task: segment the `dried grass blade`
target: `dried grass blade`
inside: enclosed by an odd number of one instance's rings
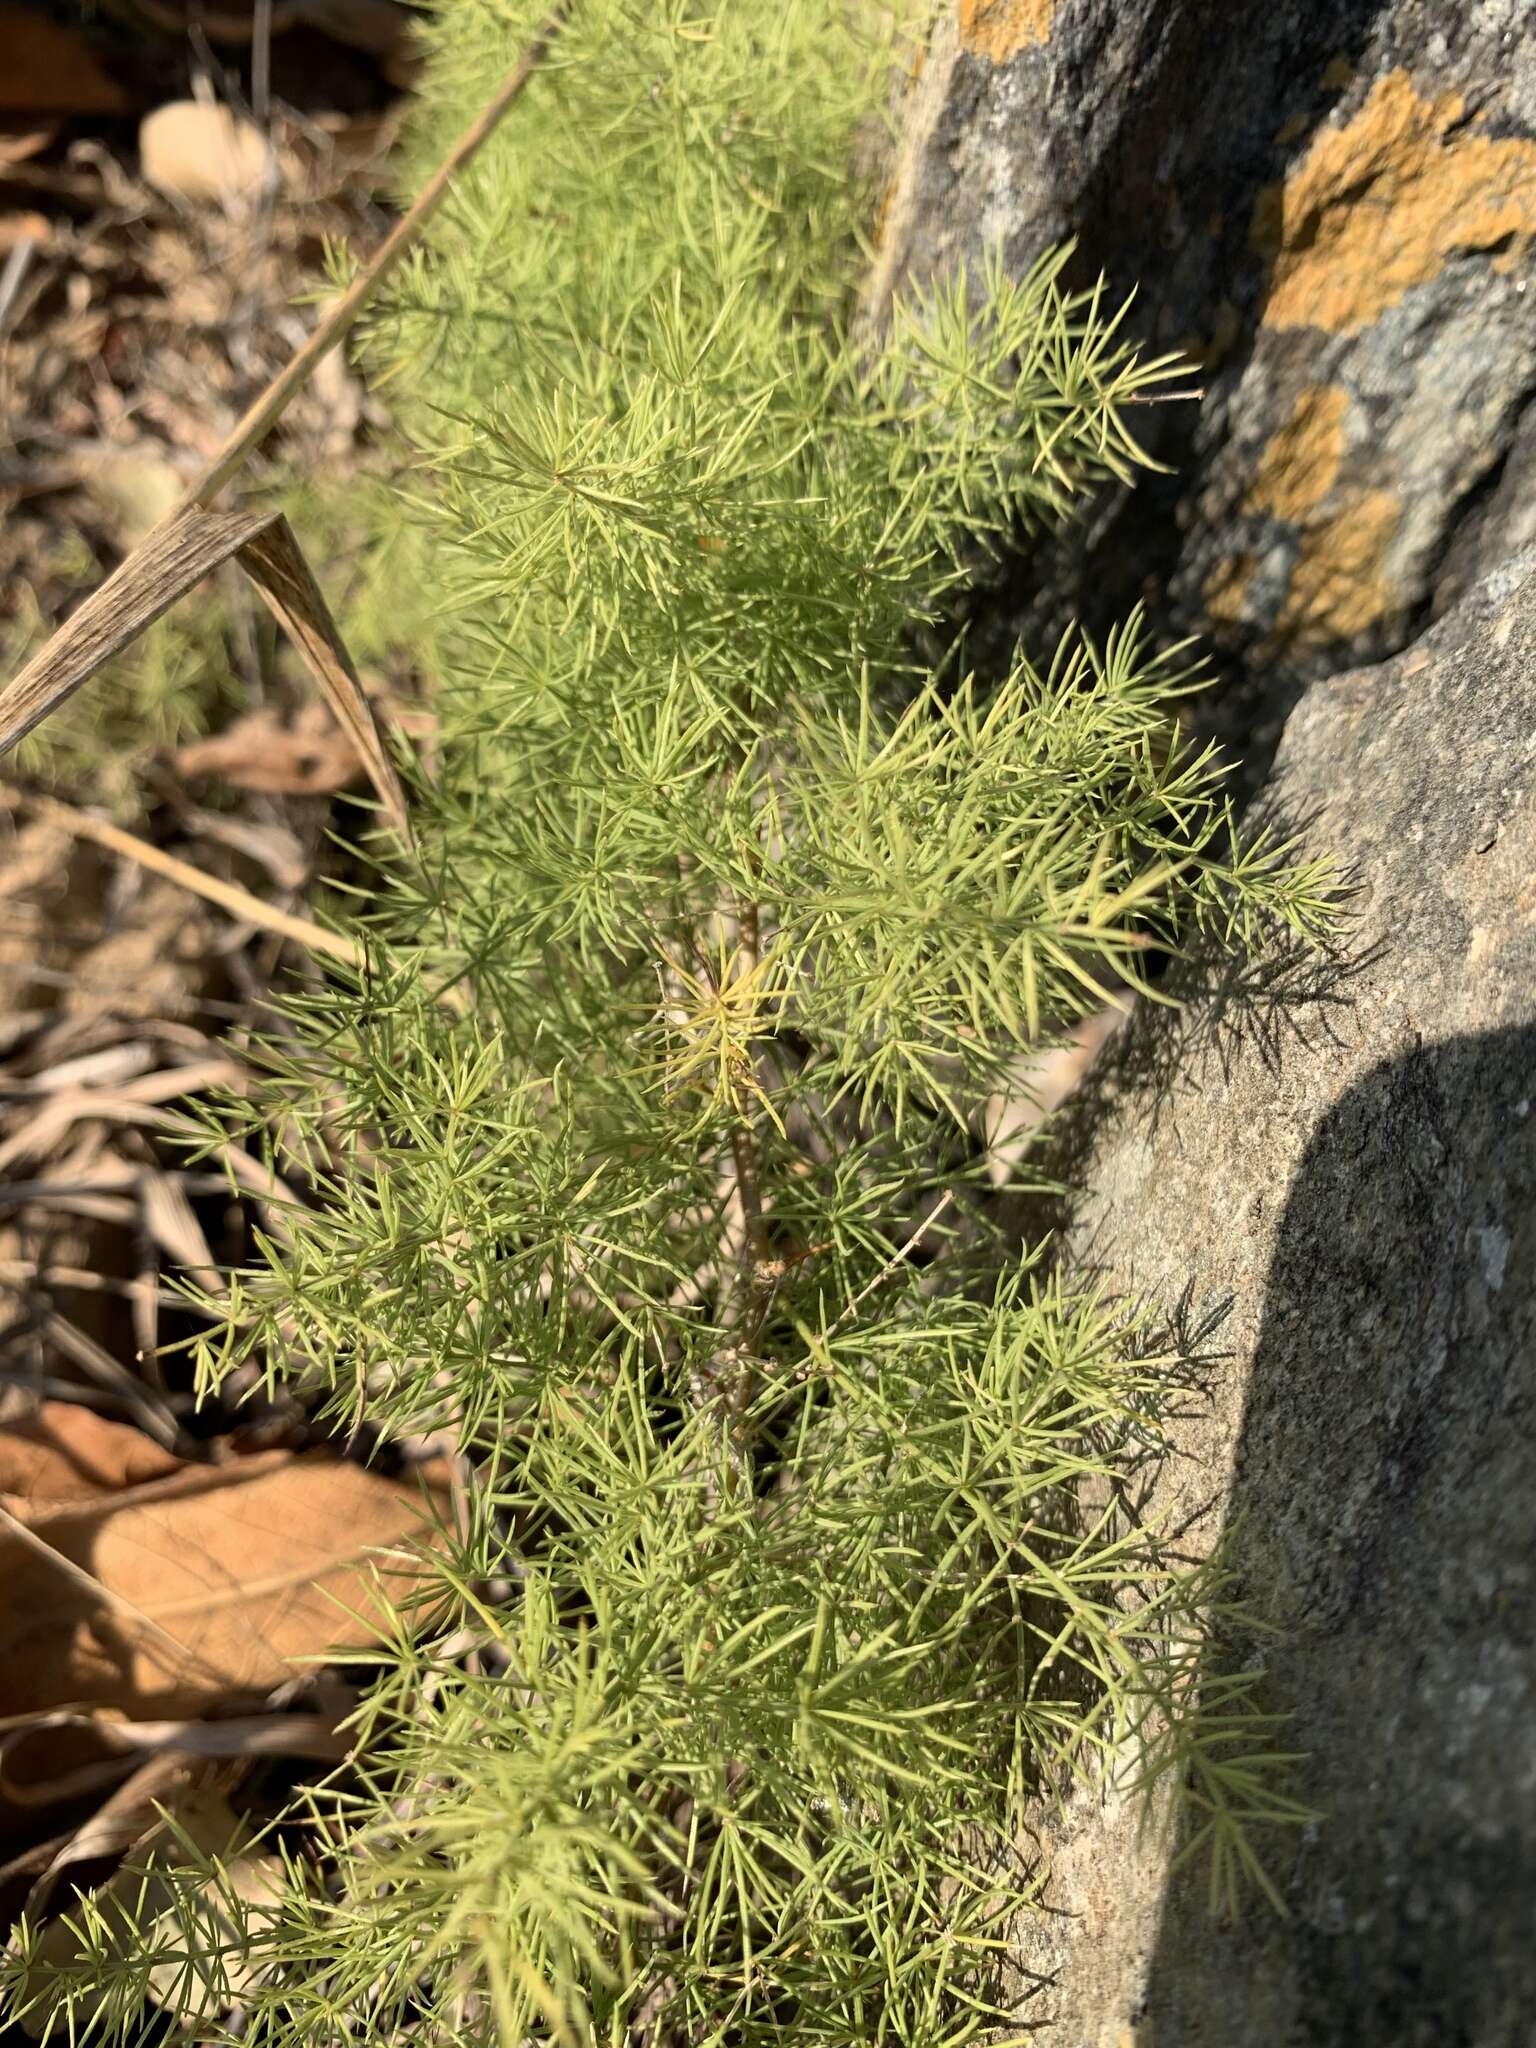
[[[99,818],[50,799],[33,799],[39,808],[71,832],[117,853],[215,903],[232,914],[316,951],[330,954],[358,967],[363,957],[354,942],[307,919],[281,911],[245,889],[218,879]]]
[[[404,791],[383,740],[374,712],[289,522],[280,515],[244,543],[237,556],[273,614],[295,642],[330,709],[352,741],[381,800],[388,821],[407,846],[412,841]]]
[[[57,1349],[111,1393],[133,1417],[145,1434],[172,1451],[181,1445],[182,1434],[173,1414],[132,1374],[90,1336],[56,1310],[49,1310],[41,1317],[41,1327]]]
[[[246,1072],[237,1061],[212,1059],[155,1071],[117,1092],[81,1089],[56,1094],[0,1143],[0,1172],[7,1171],[21,1158],[45,1156],[75,1124],[90,1121],[129,1125],[152,1129],[170,1129],[170,1122],[159,1105],[207,1087],[238,1087]],[[94,1176],[88,1181],[78,1173],[69,1177],[75,1186],[137,1186],[137,1171],[130,1168],[118,1181]],[[13,1189],[4,1192],[19,1200]]]
[[[272,514],[211,513],[208,508],[330,353],[351,329],[382,280],[416,241],[461,172],[518,98],[567,19],[570,0],[561,0],[532,38],[481,114],[459,138],[415,201],[346,290],[334,302],[311,337],[246,412],[176,510],[143,540],[0,695],[0,754],[4,754],[195,583],[270,522]],[[394,814],[393,796],[385,794],[386,809]]]
[[[138,1279],[124,1279],[65,1263],[55,1263],[46,1259],[22,1259],[0,1258],[0,1289],[19,1293],[60,1291],[102,1293],[132,1298],[139,1286]],[[157,1293],[159,1306],[183,1310],[189,1307],[188,1299],[172,1289],[159,1286]]]
[[[209,1243],[179,1177],[172,1176],[153,1168],[145,1168],[140,1184],[146,1230],[157,1246],[178,1265],[209,1295],[217,1295],[223,1287]]]
[[[8,750],[92,678],[104,664],[273,519],[270,511],[213,513],[197,506],[158,526],[76,610],[0,696],[0,754]]]

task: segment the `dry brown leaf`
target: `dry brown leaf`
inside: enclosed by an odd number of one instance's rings
[[[0,1493],[33,1507],[48,1503],[74,1503],[119,1493],[134,1486],[164,1478],[182,1469],[183,1461],[138,1429],[105,1418],[70,1402],[45,1401],[34,1417],[0,1426]]]
[[[0,48],[5,60],[0,66],[0,110],[30,116],[53,114],[124,113],[134,104],[123,88],[106,73],[84,35],[75,29],[53,21],[31,7],[5,3],[0,6]]]
[[[272,0],[266,32],[278,37],[296,25],[308,25],[385,61],[397,55],[408,36],[413,18],[400,0]],[[242,12],[236,5],[210,6],[203,0],[139,0],[139,11],[159,25],[183,33],[195,25],[213,40],[249,44],[253,32],[249,6]]]
[[[1013,1061],[1007,1090],[987,1098],[977,1122],[987,1148],[987,1171],[993,1187],[1004,1188],[1018,1169],[1036,1132],[1079,1086],[1115,1033],[1122,1028],[1135,1003],[1132,992],[1116,983],[1113,1003],[1073,1026],[1064,1044]]]
[[[391,1586],[421,1576],[419,1545],[432,1537],[424,1506],[444,1511],[447,1487],[394,1481],[320,1452],[295,1456],[278,1451],[219,1468],[190,1468],[106,1500],[26,1515],[29,1532],[58,1555],[51,1557],[0,1528],[0,1716],[30,1713],[65,1703],[111,1705],[139,1718],[187,1714],[225,1695],[263,1693],[293,1674],[292,1660],[376,1642],[388,1623],[377,1583],[376,1551],[407,1552],[383,1567]]]
[[[139,1841],[156,1822],[156,1802],[168,1802],[173,1791],[185,1786],[198,1766],[174,1752],[150,1755],[110,1792],[95,1812],[65,1839],[32,1886],[25,1905],[29,1915],[40,1916],[61,1873],[72,1864],[117,1855]]]
[[[266,793],[318,795],[334,793],[351,785],[361,777],[364,765],[354,744],[323,705],[309,705],[300,710],[290,727],[268,706],[238,717],[225,731],[179,748],[174,760],[178,772],[189,777],[214,776],[234,786]]]

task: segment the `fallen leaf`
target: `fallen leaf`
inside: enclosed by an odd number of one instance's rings
[[[35,1417],[0,1426],[0,1492],[29,1506],[44,1503],[72,1503],[112,1495],[182,1470],[184,1462],[136,1428],[106,1418],[71,1402],[45,1401]]]
[[[323,704],[304,705],[289,726],[268,706],[245,714],[217,735],[181,747],[174,758],[177,771],[188,778],[213,776],[235,787],[266,793],[318,795],[335,793],[357,782],[363,774],[363,761],[354,743]]]
[[[107,74],[81,32],[53,21],[30,7],[0,4],[0,46],[5,58],[0,70],[0,111],[25,115],[119,113],[129,111],[133,103],[126,91]]]
[[[294,1674],[293,1662],[379,1641],[390,1625],[389,1602],[380,1592],[380,1572],[395,1592],[423,1577],[419,1546],[434,1539],[425,1508],[446,1508],[446,1485],[397,1482],[328,1454],[275,1451],[217,1468],[190,1467],[106,1499],[26,1512],[25,1527],[0,1528],[0,1716],[24,1715],[59,1705],[109,1705],[139,1719],[192,1713],[227,1695],[263,1694]]]
[[[72,1864],[118,1855],[140,1840],[156,1820],[156,1802],[167,1800],[172,1788],[185,1783],[198,1767],[183,1756],[163,1752],[146,1758],[59,1847],[30,1889],[26,1903],[28,1914],[40,1915],[61,1873]]]
[[[1077,1089],[1114,1034],[1122,1028],[1134,1001],[1129,991],[1117,987],[1114,1002],[1073,1026],[1064,1044],[1024,1055],[1012,1062],[1007,1089],[986,1099],[979,1121],[980,1132],[987,1147],[987,1173],[994,1188],[1003,1189],[1017,1171],[1037,1131]]]

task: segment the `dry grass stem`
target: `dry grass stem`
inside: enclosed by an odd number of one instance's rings
[[[362,953],[354,942],[305,918],[279,910],[243,888],[214,877],[105,820],[48,798],[35,798],[34,802],[44,815],[67,830],[176,883],[238,917],[317,952],[327,953],[356,967],[362,964]]]

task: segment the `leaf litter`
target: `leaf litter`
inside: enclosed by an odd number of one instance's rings
[[[376,1560],[387,1553],[393,1580],[420,1578],[412,1557],[421,1540],[432,1541],[431,1509],[447,1497],[431,1476],[393,1479],[323,1450],[297,1454],[281,1449],[204,1465],[178,1459],[154,1469],[154,1444],[125,1445],[129,1426],[93,1418],[98,1471],[114,1457],[137,1460],[150,1474],[120,1487],[4,1496],[0,1536],[0,1720],[80,1704],[105,1706],[142,1719],[188,1715],[200,1707],[263,1696],[284,1682],[304,1660],[378,1641],[388,1625]],[[33,1485],[67,1486],[68,1449],[47,1460],[62,1403],[45,1403],[17,1454],[34,1456]],[[6,1470],[8,1431],[0,1431],[0,1475]]]
[[[336,795],[369,783],[404,818],[377,715],[427,736],[410,664],[358,675],[283,521],[265,512],[239,529],[257,544],[251,581],[203,556],[191,563],[212,628],[168,621],[112,668],[101,704],[43,729],[0,782],[0,1912],[43,1917],[39,1958],[69,1968],[80,1934],[188,1849],[222,1857],[235,1890],[270,1883],[271,1861],[248,1845],[280,1801],[269,1778],[343,1764],[354,1695],[326,1658],[366,1654],[388,1622],[380,1591],[420,1583],[453,1504],[442,1460],[368,1465],[318,1438],[292,1397],[264,1398],[258,1373],[200,1412],[180,1348],[199,1321],[183,1285],[214,1296],[259,1229],[282,1243],[291,1210],[310,1197],[232,1141],[192,1168],[178,1139],[200,1093],[242,1087],[249,1035],[270,1026],[272,980],[310,980],[329,933],[306,912],[335,870]],[[270,132],[279,182],[255,205],[166,194],[60,119],[13,123],[0,150],[0,218],[15,230],[0,249],[0,408],[10,425],[0,456],[0,675],[163,520],[325,309],[307,307],[327,236],[368,251],[389,221],[373,200],[396,117],[317,119],[274,104]],[[287,405],[266,474],[346,481],[376,472],[382,412],[337,354]],[[263,602],[294,636],[318,686],[318,701],[263,616]],[[20,2020],[40,2032],[49,2001]]]

